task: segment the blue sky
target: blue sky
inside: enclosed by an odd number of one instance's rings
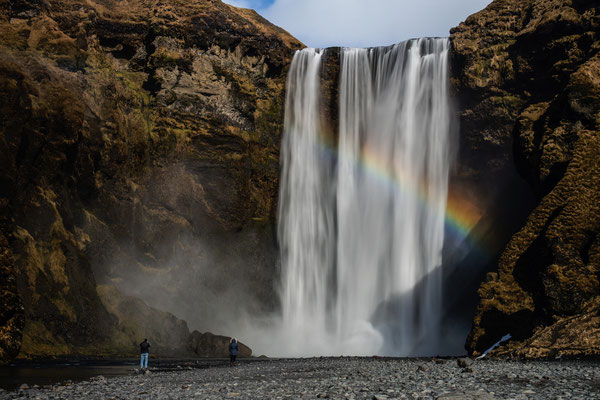
[[[364,47],[388,45],[412,38],[430,36],[448,36],[450,28],[457,25],[471,14],[484,8],[492,0],[224,0],[225,2],[239,7],[252,8],[275,24],[285,29],[307,45],[313,47],[343,46],[350,47]]]

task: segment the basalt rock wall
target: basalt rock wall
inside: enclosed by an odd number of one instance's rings
[[[514,338],[496,351],[497,355],[524,357],[552,357],[600,354],[600,321],[598,305],[600,286],[600,2],[588,0],[497,0],[452,30],[452,78],[461,115],[461,153],[470,155],[461,161],[462,179],[483,181],[481,188],[486,188],[485,180],[514,171],[525,181],[534,197],[533,209],[503,250],[497,263],[497,271],[488,273],[478,292],[480,300],[466,347],[471,354],[478,355],[508,333]],[[490,205],[497,208],[518,207],[523,198],[516,195]]]
[[[282,130],[285,75],[294,50],[303,45],[250,10],[234,8],[216,0],[91,0],[1,0],[0,5],[0,213],[0,271],[1,277],[0,358],[7,360],[19,353],[24,357],[48,356],[122,354],[147,331],[124,327],[115,298],[140,300],[140,313],[182,328],[179,342],[164,345],[176,349],[187,346],[186,323],[145,305],[173,313],[200,331],[225,329],[229,311],[242,301],[253,309],[273,308],[276,247],[272,228],[276,207],[279,136]],[[127,299],[129,314],[135,302]],[[167,327],[154,336],[166,335]]]

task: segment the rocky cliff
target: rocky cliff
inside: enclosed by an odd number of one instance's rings
[[[219,330],[236,337],[235,320],[245,312],[273,309],[276,254],[272,225],[275,213],[285,74],[294,50],[303,45],[252,11],[231,7],[216,0],[28,0],[16,2],[0,0],[0,325],[0,361],[20,357],[133,354],[142,336],[148,336],[161,354],[216,356],[228,338],[188,329]],[[488,215],[483,217],[505,247],[479,290],[480,299],[466,349],[477,355],[509,332],[514,338],[495,354],[522,357],[549,357],[600,354],[600,4],[594,0],[496,0],[452,31],[452,80],[461,117],[460,163],[453,179],[453,188],[477,188]],[[329,138],[336,139],[338,53],[333,49],[326,60],[323,117]]]
[[[231,7],[217,0],[27,0],[17,2],[2,0],[0,4],[0,228],[0,302],[0,359],[9,359],[19,352],[23,356],[48,356],[70,354],[100,355],[123,352],[123,343],[137,343],[140,331],[124,329],[114,299],[135,296],[152,307],[171,312],[203,331],[219,327],[234,315],[241,298],[252,308],[272,308],[275,247],[271,228],[275,210],[278,170],[278,150],[286,69],[294,50],[303,45],[252,11]],[[155,310],[153,315],[181,326],[176,320]],[[96,291],[97,284],[109,285]]]
[[[471,16],[451,32],[453,50],[452,75],[461,114],[461,150],[473,156],[462,164],[463,174],[486,179],[501,171],[516,170],[527,182],[535,198],[534,208],[519,231],[514,234],[499,258],[497,272],[489,273],[479,290],[480,300],[466,347],[471,354],[478,355],[506,334],[512,334],[513,340],[495,352],[499,355],[526,357],[551,357],[600,354],[600,285],[600,2],[587,0],[495,0],[484,10]],[[496,208],[517,207],[521,199],[515,196],[506,203],[491,204]]]

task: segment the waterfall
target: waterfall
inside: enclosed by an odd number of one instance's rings
[[[339,135],[336,149],[330,149],[323,140],[320,97],[320,83],[322,50],[306,49],[296,52],[288,76],[284,131],[281,150],[282,168],[280,187],[278,234],[281,251],[281,295],[283,332],[289,343],[284,355],[431,355],[441,352],[436,343],[442,311],[441,260],[448,182],[451,127],[447,75],[448,39],[418,39],[383,48],[340,50]]]
[[[300,331],[308,321],[319,332],[327,332],[327,302],[330,295],[328,291],[328,275],[334,267],[334,207],[332,186],[333,174],[320,151],[319,140],[320,128],[319,79],[322,53],[314,49],[306,49],[296,53],[288,74],[286,108],[284,123],[285,130],[281,150],[282,166],[281,179],[283,183],[280,188],[278,236],[281,244],[283,326],[289,329],[291,334]]]

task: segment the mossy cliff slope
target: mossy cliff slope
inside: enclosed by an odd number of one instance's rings
[[[474,162],[486,172],[511,162],[531,187],[537,199],[537,205],[520,231],[515,233],[500,257],[497,273],[490,273],[479,289],[480,301],[467,343],[469,353],[478,354],[509,332],[514,339],[495,353],[501,355],[527,357],[547,357],[600,354],[600,53],[600,3],[588,0],[495,0],[484,10],[472,16],[452,31],[451,39],[453,47],[452,74],[460,105],[462,150],[482,157]],[[496,207],[513,207],[510,203]]]
[[[299,42],[252,11],[234,8],[216,0],[29,0],[16,2],[0,0],[0,230],[0,291],[0,359],[11,359],[20,351],[23,356],[120,353],[126,332],[118,331],[119,317],[97,296],[96,283],[114,285],[122,292],[139,297],[151,306],[173,312],[187,320],[194,315],[212,327],[210,302],[223,297],[232,304],[239,300],[225,290],[230,275],[247,285],[242,289],[256,294],[257,304],[270,304],[274,247],[269,225],[274,216],[278,171],[278,150],[286,69]],[[198,303],[175,301],[193,290]],[[215,288],[213,292],[200,290],[201,285]],[[201,323],[194,321],[195,327],[205,330]]]

